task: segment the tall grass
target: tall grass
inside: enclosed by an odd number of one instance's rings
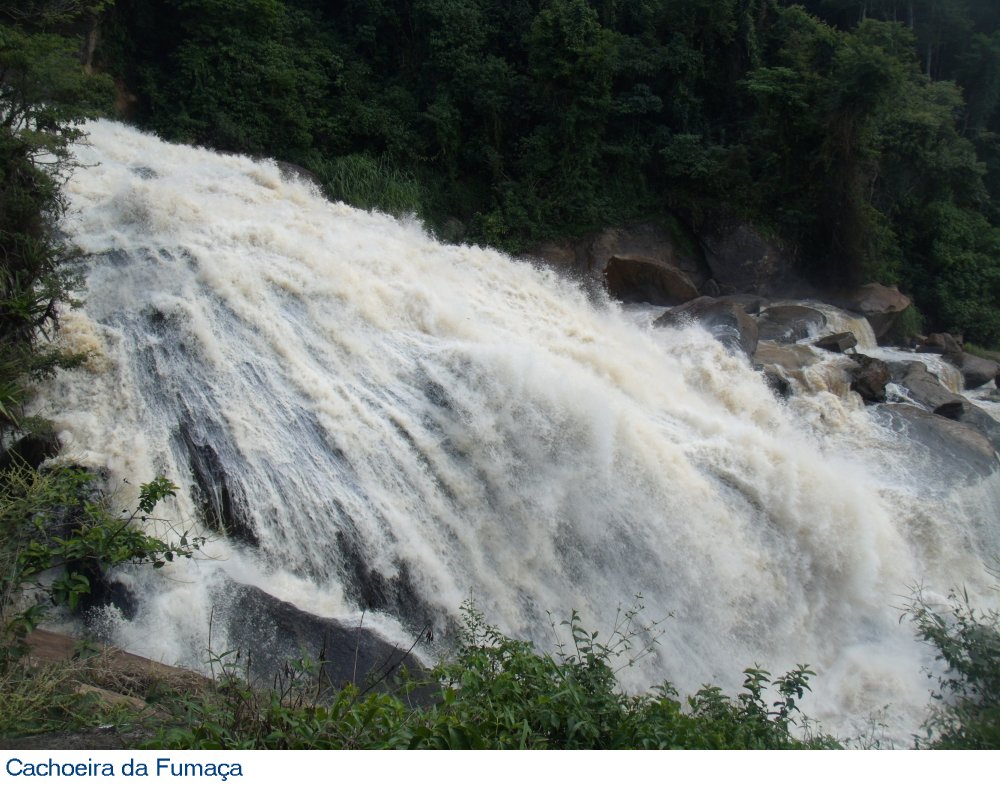
[[[396,167],[384,156],[378,158],[362,153],[315,161],[312,167],[324,186],[330,198],[366,210],[377,210],[396,216],[411,214],[421,215],[423,211],[422,190],[413,173]]]

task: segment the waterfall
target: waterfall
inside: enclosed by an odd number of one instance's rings
[[[645,619],[664,621],[655,654],[621,673],[627,689],[644,689],[667,678],[688,693],[707,682],[738,688],[743,668],[758,663],[776,673],[805,662],[818,673],[803,708],[833,732],[850,735],[873,715],[904,745],[925,714],[931,653],[898,611],[916,584],[940,593],[962,583],[977,597],[990,587],[983,563],[998,550],[998,476],[945,482],[906,459],[908,443],[857,402],[822,392],[779,402],[744,359],[733,357],[699,328],[655,329],[546,269],[483,248],[440,245],[417,224],[326,202],[305,181],[287,181],[275,164],[169,144],[118,123],[93,122],[66,193],[71,205],[62,228],[81,251],[82,307],[64,314],[61,342],[91,355],[84,367],[62,372],[38,401],[38,412],[55,420],[69,461],[108,468],[121,493],[160,474],[182,488],[160,534],[225,525],[231,536],[214,536],[203,557],[162,570],[124,573],[141,604],[138,617],[113,624],[117,643],[171,663],[203,665],[219,586],[228,579],[250,583],[309,612],[372,623],[401,641],[428,622],[443,631],[467,598],[505,632],[554,648],[556,620],[576,610],[589,628],[610,631],[619,609],[641,593]]]

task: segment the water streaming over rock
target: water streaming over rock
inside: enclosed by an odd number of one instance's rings
[[[140,615],[116,627],[118,642],[173,663],[204,664],[219,587],[233,577],[315,613],[359,618],[402,640],[428,621],[441,630],[467,597],[508,633],[555,645],[546,611],[561,619],[575,608],[592,629],[610,630],[619,607],[641,592],[649,619],[667,618],[656,654],[622,675],[628,687],[640,690],[667,677],[689,692],[708,681],[738,687],[742,668],[758,662],[776,671],[807,662],[819,673],[805,710],[844,735],[882,709],[892,737],[904,740],[924,715],[930,653],[899,620],[898,607],[916,582],[941,592],[963,581],[975,591],[989,584],[982,563],[997,547],[998,478],[970,478],[959,494],[906,460],[907,442],[852,399],[821,392],[779,403],[744,359],[731,356],[699,329],[653,329],[613,304],[596,301],[552,273],[484,249],[439,245],[416,224],[326,203],[303,182],[285,182],[275,164],[167,144],[119,124],[97,122],[68,190],[72,208],[63,228],[84,252],[84,308],[66,315],[62,340],[94,354],[85,368],[62,373],[38,406],[57,420],[71,460],[108,468],[118,484],[167,475],[183,489],[168,515],[179,530],[215,518],[230,526],[231,538],[216,538],[204,558],[155,574],[125,575],[140,599]]]

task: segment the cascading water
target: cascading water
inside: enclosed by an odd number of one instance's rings
[[[234,536],[214,539],[204,559],[128,576],[142,611],[114,629],[119,644],[171,662],[198,666],[205,662],[212,609],[226,576],[252,584],[312,612],[356,619],[366,607],[386,634],[403,637],[429,619],[440,628],[468,597],[507,633],[554,645],[547,610],[559,619],[575,608],[591,629],[610,629],[618,607],[642,592],[648,618],[667,618],[656,654],[622,674],[629,688],[641,689],[667,678],[688,692],[709,681],[733,689],[755,661],[777,672],[807,661],[818,673],[806,711],[845,736],[876,711],[903,744],[925,714],[930,652],[899,619],[899,607],[917,582],[941,591],[963,582],[975,592],[989,584],[983,561],[998,550],[998,476],[970,479],[959,497],[901,457],[907,443],[859,405],[823,392],[779,403],[745,361],[729,355],[701,329],[649,329],[611,303],[597,303],[556,275],[485,249],[439,245],[415,224],[327,203],[303,183],[283,180],[276,165],[169,144],[116,123],[96,122],[68,190],[72,207],[63,228],[84,253],[84,307],[65,316],[62,341],[93,354],[86,367],[62,373],[38,404],[61,428],[67,460],[108,468],[119,483],[167,475],[183,489],[168,515],[179,530],[218,515]]]

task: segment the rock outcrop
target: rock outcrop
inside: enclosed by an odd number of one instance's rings
[[[930,373],[924,363],[915,361],[907,363],[891,363],[892,378],[906,390],[910,399],[922,405],[932,411],[945,404],[965,400],[944,386],[937,377]]]
[[[361,624],[347,624],[336,619],[319,617],[278,599],[255,587],[231,582],[221,601],[222,608],[220,616],[224,620],[229,649],[238,649],[247,656],[254,676],[269,681],[290,662],[306,656],[321,664],[321,677],[332,690],[353,682],[360,690],[374,684],[382,691],[391,690],[398,682],[401,667],[416,676],[424,673],[424,667],[410,651],[415,640],[403,645],[395,645],[385,640],[372,629]]]
[[[677,305],[698,298],[698,289],[689,275],[670,262],[651,257],[614,255],[609,260],[603,272],[608,293],[613,297],[624,302],[645,302],[656,305]]]
[[[965,389],[973,389],[983,386],[996,378],[1000,372],[1000,364],[994,361],[963,352],[958,367],[962,373]]]
[[[530,250],[527,256],[544,262],[555,268],[594,280],[607,280],[613,296],[636,302],[646,301],[661,304],[676,304],[696,296],[711,277],[711,273],[694,238],[676,222],[667,222],[662,225],[647,223],[611,228],[571,241],[545,243]],[[659,288],[667,275],[667,293]],[[655,299],[647,299],[651,291]],[[682,290],[687,296],[679,296]],[[616,257],[619,261],[611,266]]]
[[[701,239],[707,266],[723,294],[742,293],[772,294],[786,291],[797,279],[795,272],[796,256],[793,250],[776,239],[766,238],[752,227],[737,220],[725,217],[712,219],[702,233]]]
[[[894,286],[891,287],[876,283],[869,283],[854,290],[836,304],[849,310],[863,314],[871,325],[876,337],[880,341],[888,335],[899,317],[911,304],[911,300]]]
[[[807,306],[797,305],[776,305],[764,309],[758,316],[759,339],[787,343],[793,343],[818,334],[826,325],[826,318],[822,312]]]
[[[906,437],[911,448],[907,450],[908,460],[914,463],[915,469],[928,475],[929,480],[937,485],[964,485],[976,476],[987,477],[1000,468],[993,444],[977,430],[963,423],[939,416],[908,404],[884,404],[874,409],[875,417],[884,425]]]
[[[866,403],[882,402],[886,400],[886,387],[892,378],[888,364],[879,359],[870,357],[866,355],[857,354],[852,357],[856,365],[851,371],[851,389],[859,394]]]
[[[701,325],[729,350],[734,353],[741,353],[748,357],[752,357],[758,345],[758,327],[756,321],[737,303],[706,297],[700,297],[669,311],[654,322],[654,326],[658,327],[682,325],[687,322],[695,322]]]
[[[857,346],[857,339],[852,332],[843,332],[825,336],[815,341],[813,345],[820,349],[832,352],[843,353]]]

